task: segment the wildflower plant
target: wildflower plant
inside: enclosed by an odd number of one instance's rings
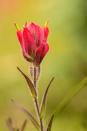
[[[36,113],[36,117],[30,112],[26,110],[26,109],[22,107],[12,99],[12,103],[13,101],[21,110],[27,114],[32,123],[35,127],[37,130],[44,131],[51,131],[52,121],[53,123],[54,114],[51,115],[49,122],[47,126],[44,125],[44,117],[43,112],[45,111],[46,101],[47,96],[49,88],[54,79],[55,78],[52,78],[47,87],[43,95],[41,103],[40,104],[38,100],[39,96],[38,86],[37,82],[39,78],[40,74],[40,69],[41,63],[43,59],[47,53],[49,49],[48,41],[47,40],[49,32],[49,29],[46,23],[44,27],[41,27],[38,25],[34,23],[26,23],[23,28],[24,29],[20,29],[16,23],[15,25],[17,29],[17,37],[19,41],[22,51],[22,53],[25,59],[29,62],[30,62],[30,66],[29,71],[30,77],[33,79],[30,79],[18,66],[17,68],[22,75],[26,81],[31,92],[31,93],[33,100]],[[23,131],[27,122],[26,119],[24,122],[21,128],[13,128],[12,125],[12,121],[10,117],[7,122],[7,124],[9,128],[10,131],[14,131],[15,129],[19,131]],[[37,120],[36,118],[37,116]]]

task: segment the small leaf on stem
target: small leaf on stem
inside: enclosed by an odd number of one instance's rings
[[[51,131],[53,121],[54,115],[55,114],[53,114],[50,119],[47,127],[46,131]]]
[[[37,95],[36,91],[32,82],[28,76],[18,67],[17,68],[19,71],[24,77],[28,85],[28,87],[29,87],[33,97],[36,97]]]
[[[27,120],[25,120],[22,125],[20,131],[24,131],[25,128],[27,123]]]
[[[42,117],[42,114],[45,108],[46,104],[46,100],[49,88],[51,85],[54,79],[54,76],[50,81],[46,89],[42,98],[41,106],[40,107],[40,111]]]
[[[28,117],[31,121],[34,126],[35,126],[38,130],[40,126],[39,125],[37,121],[33,115],[31,114],[33,113],[31,113],[26,109],[20,105],[20,104],[16,102],[12,99],[11,100],[16,106],[18,108],[22,111],[27,114]]]

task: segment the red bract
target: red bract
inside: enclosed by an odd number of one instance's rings
[[[22,30],[18,29],[17,32],[17,36],[20,43],[22,49],[23,55],[29,62],[33,62],[35,65],[39,65],[42,61],[44,57],[47,53],[49,49],[49,46],[47,42],[47,38],[48,36],[49,30],[47,26],[43,27],[43,28],[38,25],[34,23],[26,23],[23,29]]]

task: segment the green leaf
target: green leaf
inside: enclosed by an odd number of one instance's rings
[[[22,111],[27,114],[28,118],[30,119],[32,123],[35,127],[37,129],[41,128],[40,127],[39,124],[35,118],[32,114],[33,113],[31,113],[26,109],[20,105],[20,104],[16,102],[12,99],[11,100],[16,106],[18,108]]]
[[[50,119],[47,127],[46,131],[51,131],[53,121],[54,117],[54,114],[53,114]]]
[[[42,98],[41,106],[40,107],[40,111],[42,117],[43,112],[45,109],[47,96],[49,89],[54,79],[54,76],[50,81],[47,87],[46,88],[46,89]]]
[[[55,113],[58,112],[62,111],[67,105],[68,103],[69,105],[69,103],[72,99],[83,87],[87,86],[87,77],[86,77],[82,80],[81,81],[81,82],[77,85],[70,89],[70,90],[66,95],[65,97],[64,95],[64,97],[60,102],[58,106],[55,111]]]
[[[36,97],[37,95],[36,91],[32,82],[28,76],[18,67],[17,68],[19,71],[24,77],[28,85],[28,87],[29,87],[33,97]]]
[[[24,131],[25,128],[27,123],[27,120],[25,120],[22,125],[20,131]]]

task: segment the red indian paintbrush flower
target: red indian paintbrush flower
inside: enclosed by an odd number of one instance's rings
[[[47,38],[48,36],[49,30],[47,26],[43,27],[43,28],[38,25],[34,23],[26,23],[23,29],[21,31],[18,27],[17,30],[17,36],[20,43],[22,49],[23,55],[29,62],[33,62],[35,65],[39,65],[42,61],[44,57],[47,53],[49,49],[49,46],[47,42]]]

